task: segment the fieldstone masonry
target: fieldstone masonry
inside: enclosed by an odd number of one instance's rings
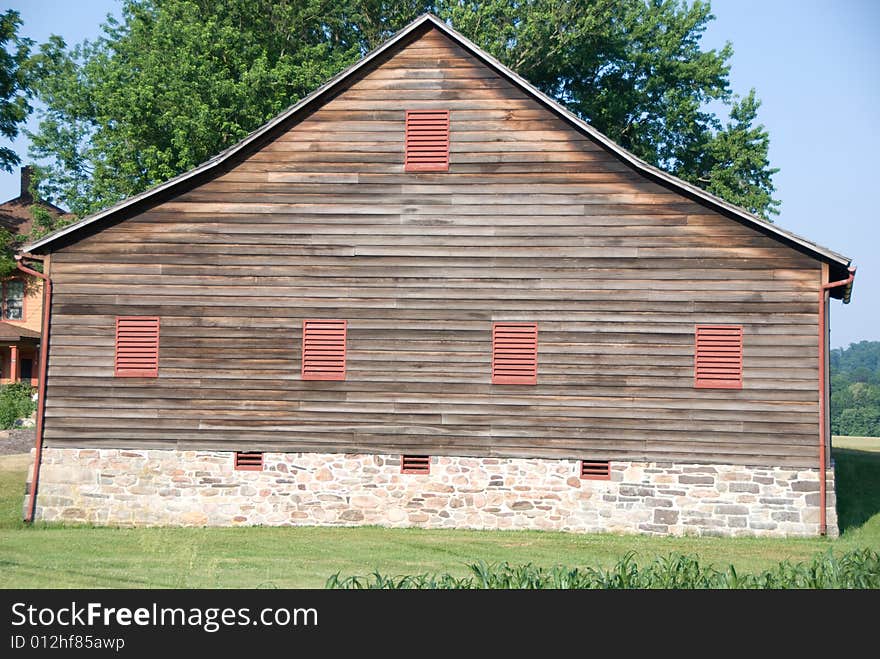
[[[429,475],[401,474],[399,455],[291,453],[265,453],[263,471],[235,471],[230,452],[155,450],[44,449],[36,518],[44,520],[132,526],[321,525],[375,525],[401,527],[557,530],[575,532],[609,532],[735,536],[807,536],[819,534],[819,487],[817,470],[723,465],[613,462],[610,481],[582,480],[577,460],[501,458],[432,457]],[[837,535],[833,469],[828,472],[828,534]]]

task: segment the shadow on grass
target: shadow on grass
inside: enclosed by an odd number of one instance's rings
[[[872,517],[880,512],[880,452],[874,452],[849,449],[834,449],[833,453],[836,464],[836,484],[838,519],[841,532],[861,527]]]

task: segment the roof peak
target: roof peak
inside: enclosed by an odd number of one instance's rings
[[[352,74],[362,69],[396,46],[422,26],[429,23],[494,71],[514,84],[548,109],[591,138],[608,151],[644,175],[738,221],[751,225],[760,231],[778,239],[818,260],[834,265],[839,270],[844,271],[851,263],[851,259],[768,222],[747,211],[642,160],[612,140],[532,85],[434,14],[426,11],[375,49],[236,144],[191,170],[49,235],[38,241],[26,246],[25,250],[39,253],[66,236],[70,236],[88,226],[183,183],[220,165],[277,126],[303,112],[306,108],[320,103],[327,95],[341,87]]]

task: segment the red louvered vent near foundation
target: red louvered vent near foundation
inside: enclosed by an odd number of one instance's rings
[[[581,460],[580,465],[580,476],[582,479],[601,480],[610,480],[610,461]]]
[[[158,317],[117,317],[116,322],[115,357],[115,376],[120,377],[157,377],[159,365],[159,334],[160,322]]]
[[[430,456],[401,455],[401,473],[408,474],[430,474]]]
[[[405,149],[405,172],[427,172],[448,171],[449,161],[449,110],[412,110],[406,112]]]
[[[345,380],[346,374],[346,350],[347,320],[324,320],[303,320],[302,367],[302,380]]]
[[[261,471],[263,468],[263,452],[243,451],[237,451],[234,455],[234,466],[235,470],[240,470]]]
[[[533,385],[537,384],[537,348],[538,328],[536,323],[494,323],[493,328],[492,369],[492,384],[510,384]]]
[[[743,344],[743,328],[739,326],[697,325],[695,331],[695,376],[694,387],[702,388],[742,389]]]

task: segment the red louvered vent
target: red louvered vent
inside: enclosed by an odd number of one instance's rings
[[[493,327],[492,384],[510,384],[533,385],[537,384],[537,368],[538,328],[536,323],[495,323]]]
[[[695,374],[694,387],[702,388],[742,389],[743,344],[743,328],[739,326],[697,325],[695,332]]]
[[[401,473],[408,474],[430,474],[430,456],[401,455]]]
[[[582,479],[597,480],[610,480],[610,461],[581,460],[580,467],[580,476]]]
[[[448,171],[449,161],[449,110],[412,110],[406,112],[405,149],[405,172],[427,172]]]
[[[302,367],[302,380],[345,380],[346,374],[346,348],[347,320],[323,320],[303,320]]]
[[[261,471],[263,468],[263,453],[250,451],[237,451],[234,455],[234,470]]]
[[[158,317],[116,317],[115,367],[115,376],[120,377],[157,377],[159,365],[159,335],[160,321]]]

